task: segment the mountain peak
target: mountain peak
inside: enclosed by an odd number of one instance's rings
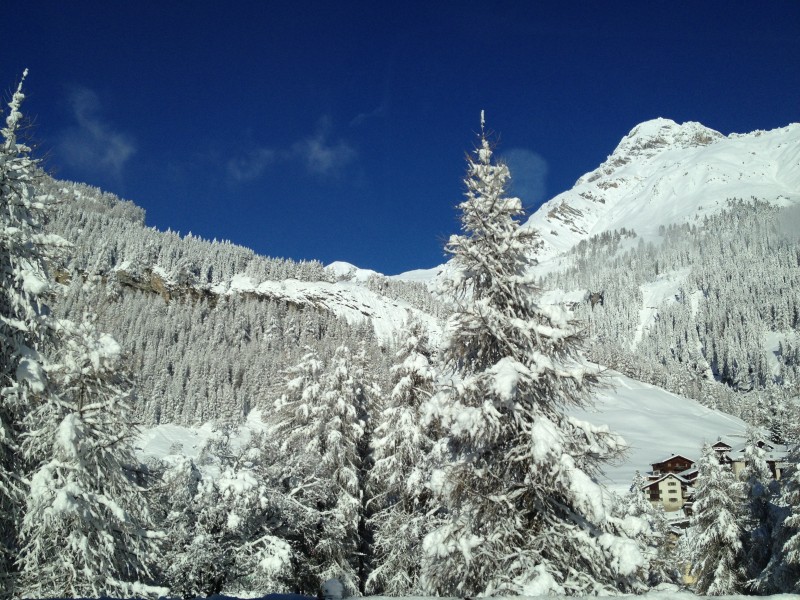
[[[630,151],[634,150],[643,151],[669,147],[676,147],[683,148],[708,145],[725,137],[720,133],[697,122],[686,122],[680,125],[671,119],[659,118],[643,122],[633,128],[628,135],[623,138],[615,151],[624,150]]]
[[[644,238],[657,238],[658,226],[697,218],[723,208],[727,199],[755,197],[783,204],[799,203],[800,162],[796,151],[800,127],[790,126],[770,131],[725,136],[696,122],[677,123],[669,119],[660,118],[639,123],[623,138],[608,158],[597,168],[578,179],[575,186],[545,203],[528,221],[529,225],[538,229],[545,243],[539,258],[552,257],[567,250],[583,239],[602,232],[624,227]]]
[[[623,138],[607,160],[594,171],[579,179],[578,183],[594,180],[604,175],[610,175],[618,168],[632,162],[637,162],[657,156],[666,150],[675,149],[684,149],[709,145],[725,137],[720,133],[697,122],[686,122],[681,125],[670,119],[657,118],[638,124]]]

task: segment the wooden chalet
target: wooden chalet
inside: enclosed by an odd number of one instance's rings
[[[667,473],[677,474],[688,470],[694,467],[695,462],[691,459],[679,454],[674,454],[663,460],[651,464],[652,468],[651,476],[660,476]]]
[[[725,442],[720,439],[710,446],[716,452],[718,456],[726,454],[730,452],[733,448],[733,446]]]

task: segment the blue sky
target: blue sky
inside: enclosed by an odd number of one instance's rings
[[[463,197],[464,153],[473,148],[481,109],[512,171],[517,193],[530,209],[573,185],[578,177],[597,166],[638,122],[657,117],[697,121],[725,133],[777,128],[800,119],[800,3],[795,1],[755,2],[404,2],[154,2],[30,2],[9,7],[0,46],[3,90],[10,91],[24,67],[29,67],[25,113],[35,118],[39,154],[47,154],[47,167],[58,177],[98,185],[146,208],[148,225],[242,244],[264,254],[299,259],[342,260],[389,274],[441,264],[443,239],[459,230],[455,206]]]

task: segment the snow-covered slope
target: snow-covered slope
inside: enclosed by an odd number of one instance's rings
[[[627,492],[636,469],[643,473],[650,470],[650,465],[677,453],[699,461],[701,448],[704,442],[714,443],[720,437],[735,437],[745,435],[747,425],[736,417],[704,407],[697,402],[671,393],[657,387],[637,381],[615,372],[610,372],[607,382],[612,386],[597,395],[595,406],[587,410],[571,411],[574,416],[597,425],[608,424],[611,430],[623,436],[629,447],[626,456],[616,464],[608,465],[603,482],[611,489],[619,493]]]
[[[686,221],[721,209],[729,198],[758,198],[785,205],[800,204],[800,123],[778,129],[726,136],[695,122],[678,124],[668,119],[655,119],[636,126],[598,168],[580,178],[573,188],[549,200],[529,219],[528,225],[539,230],[545,243],[539,259],[545,260],[569,249],[583,239],[608,230],[627,228],[647,239],[656,235],[660,225]]]

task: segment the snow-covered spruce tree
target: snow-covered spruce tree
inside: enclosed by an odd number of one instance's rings
[[[621,499],[617,509],[617,516],[621,519],[623,529],[643,547],[649,560],[649,583],[653,585],[677,579],[677,571],[669,537],[669,526],[662,506],[655,507],[646,497],[643,489],[646,482],[640,472],[636,471],[629,493]]]
[[[173,597],[193,598],[203,594],[202,580],[196,572],[202,569],[205,562],[190,554],[190,546],[197,535],[197,500],[202,474],[193,460],[180,454],[171,454],[152,465],[151,469],[160,475],[159,481],[149,489],[158,524],[164,531],[166,541],[162,545],[163,562],[160,566],[159,581],[168,587]]]
[[[324,423],[313,414],[321,405],[321,381],[324,365],[317,353],[309,347],[298,364],[285,370],[284,394],[275,402],[275,409],[268,421],[271,437],[280,443],[272,476],[277,483],[282,525],[279,529],[280,535],[293,547],[291,581],[296,592],[316,593],[320,580],[316,573],[317,563],[312,564],[312,555],[318,542],[329,491],[319,473],[319,440],[324,430]]]
[[[20,110],[24,96],[21,82],[12,97],[0,148],[0,598],[12,593],[15,570],[13,560],[18,551],[18,537],[24,506],[25,475],[20,450],[23,416],[36,401],[50,393],[47,378],[44,371],[45,357],[52,345],[45,298],[49,290],[46,260],[55,248],[65,243],[59,237],[42,234],[42,220],[47,207],[43,200],[35,196],[34,185],[36,162],[29,157],[30,148],[17,141],[22,117]]]
[[[291,551],[287,543],[272,534],[276,513],[271,490],[266,477],[267,442],[262,435],[252,434],[245,446],[235,447],[230,441],[231,430],[225,429],[212,438],[201,453],[200,468],[184,457],[168,457],[171,464],[164,471],[160,493],[163,501],[170,506],[164,520],[170,547],[165,572],[171,594],[187,598],[223,593],[235,595],[244,591],[285,591],[284,575],[289,563]]]
[[[776,588],[781,591],[786,592],[800,593],[800,445],[793,449],[793,467],[789,469],[783,482],[782,497],[782,503],[790,510],[789,514],[783,524],[782,530],[787,538],[781,549],[782,560],[780,566],[776,570]]]
[[[479,147],[468,161],[466,200],[460,204],[463,235],[453,235],[445,248],[453,257],[443,293],[454,300],[454,312],[447,325],[442,353],[444,366],[452,372],[453,383],[434,398],[447,433],[443,441],[450,461],[432,475],[448,518],[425,538],[423,578],[429,592],[443,595],[544,594],[594,594],[643,589],[647,563],[636,542],[625,536],[603,502],[603,491],[594,479],[604,459],[617,454],[625,443],[605,427],[597,427],[565,415],[566,407],[587,405],[598,383],[598,373],[581,359],[582,333],[561,308],[537,305],[539,291],[528,271],[539,243],[537,231],[519,225],[523,212],[520,199],[505,196],[510,173],[506,165],[492,163],[492,150],[482,128]]]
[[[321,581],[334,577],[339,579],[350,594],[355,593],[362,587],[359,575],[360,560],[357,555],[361,547],[359,531],[363,516],[364,481],[361,469],[364,459],[360,449],[365,430],[364,389],[353,375],[351,354],[347,347],[339,347],[325,370],[315,354],[309,352],[297,366],[287,370],[286,393],[277,401],[270,434],[282,440],[278,460],[281,472],[276,476],[282,486],[281,510],[286,530],[283,536],[293,547],[295,554],[295,573],[293,578],[297,591],[315,594]]]
[[[151,565],[158,559],[157,534],[152,531],[146,499],[131,470],[138,464],[133,452],[132,439],[135,433],[130,405],[131,384],[123,368],[119,345],[108,335],[99,335],[88,320],[79,326],[67,320],[59,323],[59,346],[47,371],[55,391],[53,395],[37,403],[25,417],[25,437],[22,446],[24,456],[31,468],[25,514],[21,529],[22,542],[18,559],[21,594],[26,597],[84,597],[146,595],[164,593],[166,589],[151,587]]]
[[[249,439],[235,454],[236,460],[228,464],[223,477],[217,483],[229,508],[226,526],[234,537],[235,543],[232,552],[237,568],[236,578],[228,589],[232,594],[241,596],[242,592],[250,590],[262,593],[289,591],[292,550],[290,545],[277,534],[281,516],[278,495],[269,478],[269,468],[274,462],[274,446],[264,433],[251,432]]]
[[[374,511],[370,518],[370,526],[374,536],[372,569],[366,585],[367,593],[386,594],[394,596],[417,595],[422,592],[419,579],[421,563],[422,543],[429,522],[430,494],[427,484],[429,477],[429,454],[433,445],[429,428],[424,425],[421,412],[435,389],[435,375],[427,335],[421,323],[413,321],[401,329],[406,332],[396,353],[396,363],[391,369],[393,387],[379,416],[372,443],[374,464],[369,475],[370,502]]]
[[[696,488],[696,498],[690,523],[692,566],[692,572],[697,577],[695,592],[705,595],[717,595],[736,594],[743,590],[746,579],[742,541],[741,516],[741,486],[729,468],[720,464],[714,451],[709,444],[705,444],[702,451]]]

